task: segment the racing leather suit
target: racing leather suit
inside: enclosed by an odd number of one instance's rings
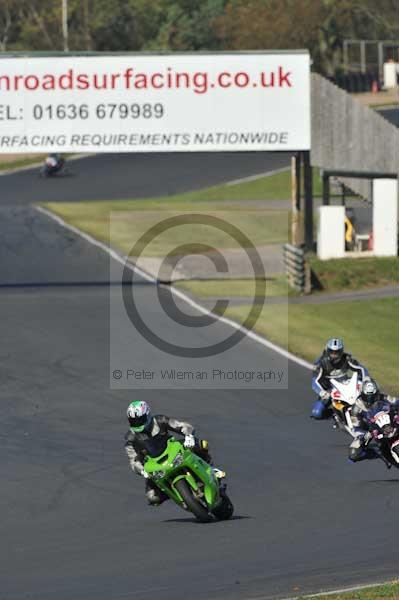
[[[311,417],[318,419],[328,418],[329,414],[329,408],[331,404],[331,398],[329,394],[331,387],[329,378],[335,370],[345,371],[349,370],[356,371],[359,375],[360,380],[363,382],[369,378],[368,370],[349,354],[344,352],[338,364],[332,365],[326,350],[322,354],[315,362],[313,370],[312,385],[312,389],[318,396],[318,400],[314,403]]]
[[[186,422],[164,415],[154,415],[148,431],[138,432],[128,431],[125,436],[125,448],[132,470],[139,475],[143,475],[146,455],[157,456],[163,452],[166,448],[167,440],[171,437],[170,432],[177,433],[183,435],[194,435],[194,429],[192,425]],[[153,481],[147,479],[145,489],[147,499],[150,505],[158,505],[169,498],[156,486]],[[212,462],[208,451],[206,441],[195,438],[195,445],[191,450],[208,463]]]
[[[369,425],[365,419],[366,412],[371,408],[365,405],[360,395],[351,410],[351,416],[353,424],[355,428],[356,436],[350,445],[349,450],[349,460],[356,462],[369,458],[378,458],[376,452],[370,448],[366,447],[371,438],[369,430]],[[399,411],[399,398],[381,393],[379,393],[375,401],[376,402],[381,402],[388,403]]]

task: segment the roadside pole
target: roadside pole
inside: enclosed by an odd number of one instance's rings
[[[291,244],[297,246],[298,244],[298,228],[299,218],[298,195],[298,163],[297,156],[293,155],[291,158],[291,203],[292,207],[291,226]]]
[[[310,151],[303,151],[304,169],[304,181],[305,203],[304,217],[305,249],[312,252],[314,243],[313,234],[313,197],[312,174],[312,170],[310,162]]]

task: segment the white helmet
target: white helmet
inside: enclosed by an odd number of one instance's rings
[[[344,347],[343,340],[339,338],[332,338],[328,340],[326,345],[326,349],[328,357],[333,365],[338,365],[339,361],[340,362],[344,352]]]
[[[144,401],[134,401],[129,404],[127,411],[127,415],[130,427],[134,432],[141,432],[148,428],[152,420],[152,416],[150,408],[148,404]]]

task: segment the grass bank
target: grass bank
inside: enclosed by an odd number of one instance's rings
[[[382,598],[389,600],[398,600],[399,596],[399,582],[394,582],[380,585],[336,594],[321,595],[313,596],[316,600],[378,600]],[[303,598],[309,598],[308,596]]]
[[[3,171],[13,170],[38,164],[41,164],[44,160],[48,153],[33,154],[26,154],[23,153],[19,154],[8,154],[0,155],[0,172]],[[67,160],[77,154],[72,153],[63,154]]]
[[[83,230],[96,238],[126,254],[130,254],[134,246],[140,237],[161,221],[194,212],[204,216],[204,223],[199,225],[184,224],[177,227],[172,226],[154,238],[144,249],[143,256],[152,257],[162,257],[184,244],[203,243],[215,248],[238,248],[237,244],[230,235],[206,223],[208,217],[215,217],[243,232],[255,246],[284,243],[288,238],[288,210],[267,210],[237,206],[230,207],[216,201],[211,203],[197,202],[194,209],[186,201],[160,204],[159,200],[146,200],[144,204],[135,201],[117,202],[58,203],[44,205],[71,224]]]
[[[324,291],[334,292],[344,290],[355,290],[374,287],[380,287],[399,283],[399,260],[395,257],[385,257],[347,258],[322,261],[313,256],[310,259],[310,265],[317,275],[323,287]]]
[[[379,300],[317,304],[275,305],[265,305],[259,319],[255,325],[255,329],[272,341],[311,362],[318,356],[327,339],[331,337],[342,337],[345,341],[346,347],[360,361],[370,367],[372,375],[377,379],[383,388],[393,393],[399,393],[399,385],[396,360],[399,331],[399,298],[384,298]],[[232,306],[227,309],[227,315],[239,322],[243,322],[251,309],[249,305]]]
[[[202,298],[212,298],[210,297],[220,298],[224,297],[237,298],[253,297],[255,293],[255,284],[254,280],[242,280],[236,279],[236,280],[188,281],[182,281],[175,284],[178,287]],[[266,280],[266,297],[288,296],[297,295],[288,285],[285,277],[274,277]]]
[[[289,168],[278,173],[257,177],[251,180],[233,184],[229,183],[178,194],[148,199],[129,199],[123,199],[110,201],[114,210],[120,210],[124,207],[130,210],[139,209],[145,209],[148,202],[154,207],[161,207],[167,203],[169,207],[179,206],[183,203],[188,204],[202,202],[233,201],[248,201],[287,200],[291,198],[291,174]],[[322,196],[322,183],[318,169],[313,169],[313,188],[315,196]],[[108,202],[98,202],[98,209],[105,213],[108,209]]]
[[[44,154],[12,154],[8,155],[6,154],[0,156],[0,171],[12,170],[40,163],[43,161],[46,155]]]
[[[49,203],[44,206],[71,224],[87,232],[91,235],[127,254],[139,237],[157,222],[161,212],[163,219],[192,211],[219,217],[236,226],[248,236],[253,244],[260,245],[284,243],[288,238],[289,220],[287,208],[274,206],[267,207],[267,200],[282,200],[289,197],[290,183],[290,172],[286,171],[261,178],[232,185],[222,185],[196,191],[160,198],[138,199],[72,203]],[[175,247],[190,240],[190,233],[186,226],[180,229],[168,230],[144,251],[146,256],[163,256]],[[228,247],[226,235],[204,226],[202,241],[216,247]],[[109,230],[109,220],[112,211],[112,231]],[[201,230],[196,226],[197,234],[201,236]]]

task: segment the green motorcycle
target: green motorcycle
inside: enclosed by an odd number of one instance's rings
[[[226,485],[216,476],[212,467],[189,449],[185,448],[181,443],[172,437],[168,439],[166,449],[157,457],[147,457],[144,467],[149,477],[167,496],[184,509],[190,512],[201,522],[206,522],[229,519],[233,515],[234,507],[225,492]]]

